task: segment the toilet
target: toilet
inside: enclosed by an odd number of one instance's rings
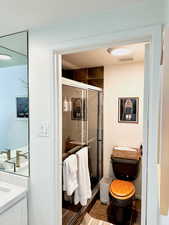
[[[111,222],[117,225],[123,225],[130,224],[131,219],[132,215],[132,209],[133,201],[135,198],[135,194],[136,190],[135,186],[132,181],[134,181],[137,177],[139,169],[139,166],[141,155],[138,149],[134,149],[123,148],[123,150],[115,148],[114,148],[112,152],[111,159],[113,171],[116,178],[117,179],[114,179],[110,185],[109,189],[110,203],[108,209],[108,215],[110,222]]]

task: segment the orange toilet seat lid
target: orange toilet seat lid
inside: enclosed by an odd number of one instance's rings
[[[130,196],[135,194],[135,187],[132,182],[120,180],[113,180],[110,186],[110,192],[114,197],[114,195],[118,197],[123,197],[121,198],[125,197]]]

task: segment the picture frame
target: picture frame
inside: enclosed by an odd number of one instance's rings
[[[29,117],[29,102],[28,97],[27,97],[20,96],[16,97],[16,115],[18,119],[27,118]]]
[[[121,123],[139,123],[139,98],[137,97],[121,97],[119,98],[118,99],[118,122]]]
[[[81,98],[71,98],[72,107],[71,114],[71,119],[74,120],[86,121],[86,100]]]

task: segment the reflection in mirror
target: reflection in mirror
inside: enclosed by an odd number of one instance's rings
[[[29,175],[29,152],[28,144],[29,124],[28,120],[29,116],[28,92],[27,53],[27,32],[22,32],[15,34],[6,36],[0,38],[0,170],[6,172],[14,173],[25,176]]]

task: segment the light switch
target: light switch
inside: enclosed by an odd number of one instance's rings
[[[49,126],[48,122],[44,121],[42,121],[40,125],[40,129],[39,136],[42,137],[48,137],[49,135]]]

